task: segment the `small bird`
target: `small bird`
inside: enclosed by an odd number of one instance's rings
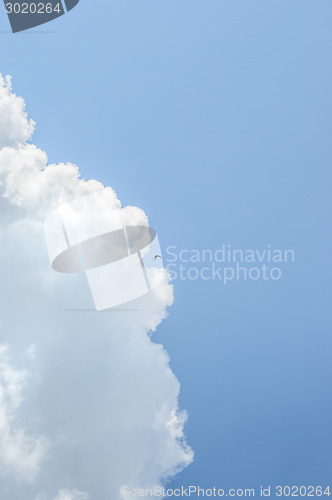
[[[159,255],[155,255],[152,260],[156,260],[157,258],[161,258],[161,256]]]

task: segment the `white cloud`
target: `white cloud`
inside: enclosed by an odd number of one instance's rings
[[[10,436],[7,447],[0,447],[0,462],[4,470],[12,470],[0,483],[0,497],[9,500],[27,500],[38,497],[47,500],[85,500],[85,491],[92,500],[103,498],[119,498],[121,487],[145,488],[160,484],[190,463],[194,455],[185,442],[184,429],[186,414],[178,409],[179,383],[169,367],[169,358],[164,347],[151,341],[150,334],[167,315],[166,309],[173,301],[172,287],[166,282],[154,292],[128,304],[121,310],[102,313],[94,313],[89,290],[83,276],[58,274],[50,269],[44,237],[43,222],[47,214],[62,203],[103,188],[101,182],[81,180],[78,168],[71,164],[48,165],[46,153],[26,142],[31,136],[34,126],[25,113],[24,102],[13,94],[8,79],[0,78],[0,254],[0,271],[2,278],[0,288],[0,343],[9,343],[11,360],[29,366],[29,370],[13,370],[5,357],[4,365],[16,382],[7,387],[7,401],[0,399],[5,413],[4,435]],[[125,223],[134,225],[146,222],[146,215],[138,207],[123,207],[122,212]],[[115,203],[120,208],[120,202],[113,191]],[[20,483],[19,478],[31,483]]]
[[[88,494],[77,490],[60,490],[55,500],[88,500],[89,497]]]
[[[39,472],[40,463],[44,456],[47,448],[47,444],[45,439],[41,437],[32,437],[25,432],[24,428],[17,424],[17,418],[19,414],[19,409],[22,399],[22,392],[27,381],[28,376],[28,372],[24,370],[17,370],[11,367],[7,352],[7,347],[3,345],[0,348],[0,461],[2,474],[12,476],[16,479],[31,482]]]
[[[25,105],[23,99],[18,97],[12,93],[11,78],[8,76],[4,78],[0,75],[0,86],[1,90],[0,109],[0,148],[7,146],[14,147],[18,147],[26,143],[31,137],[34,131],[35,123],[31,120],[29,120],[25,111]]]
[[[90,499],[89,495],[85,492],[80,491],[76,489],[69,490],[67,489],[63,489],[59,490],[54,499],[55,500],[88,500]],[[34,500],[46,500],[48,497],[43,493],[39,493],[35,498]]]

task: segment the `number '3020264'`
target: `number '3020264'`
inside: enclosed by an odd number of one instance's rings
[[[276,486],[276,496],[281,497],[313,497],[330,496],[331,494],[329,486],[325,487],[319,486]]]
[[[49,2],[45,3],[40,2],[38,3],[29,3],[7,2],[6,7],[7,14],[47,14],[56,13],[61,14],[61,7],[60,3],[53,4]]]

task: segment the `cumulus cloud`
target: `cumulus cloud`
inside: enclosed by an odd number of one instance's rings
[[[167,308],[173,301],[172,286],[166,281],[152,292],[114,311],[94,312],[89,289],[83,275],[64,275],[53,272],[48,261],[43,224],[45,217],[60,204],[105,188],[99,181],[82,179],[78,167],[70,163],[49,165],[46,153],[30,143],[35,124],[27,117],[24,101],[12,92],[10,79],[0,77],[0,271],[2,277],[0,291],[0,344],[9,345],[0,352],[0,466],[1,472],[0,497],[9,500],[93,500],[121,498],[121,487],[148,488],[162,484],[192,461],[193,454],[185,439],[184,428],[187,414],[178,408],[179,383],[169,366],[169,358],[163,346],[151,341],[151,333],[167,315]],[[139,225],[148,222],[145,213],[137,207],[122,207],[114,191],[109,189],[126,225]]]
[[[45,454],[47,446],[46,440],[38,436],[33,437],[27,434],[24,429],[17,422],[17,418],[19,414],[19,409],[22,399],[22,392],[27,381],[29,374],[26,370],[19,370],[11,367],[7,353],[7,347],[3,345],[0,348],[0,456],[1,472],[10,475],[19,480],[31,481],[35,478],[39,471],[39,465]]]
[[[25,105],[23,99],[15,95],[12,91],[11,79],[9,75],[3,79],[0,74],[1,97],[0,104],[0,148],[5,146],[14,147],[18,147],[25,144],[32,136],[35,126],[34,120],[29,120],[25,111]]]
[[[78,491],[79,490],[70,490],[72,491],[66,490],[60,490],[55,500],[88,500],[89,497],[87,493]]]

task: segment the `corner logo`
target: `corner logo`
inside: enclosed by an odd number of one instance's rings
[[[53,20],[65,14],[66,11],[69,11],[75,7],[79,2],[79,0],[15,0],[3,0],[13,33],[23,31],[43,24]]]

